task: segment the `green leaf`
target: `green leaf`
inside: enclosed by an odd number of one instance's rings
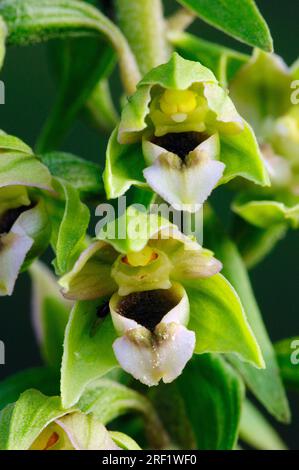
[[[136,412],[142,415],[150,421],[154,412],[151,404],[147,398],[134,390],[109,379],[99,379],[87,386],[77,405],[78,408],[85,413],[92,413],[105,425],[112,421],[116,418],[126,413]]]
[[[265,21],[261,15],[253,0],[177,0],[184,6],[190,9],[206,22],[241,41],[269,52],[273,52],[273,44],[269,29]]]
[[[235,353],[243,360],[252,364],[259,368],[264,368],[264,362],[261,352],[248,323],[239,298],[237,294],[229,283],[222,275],[218,274],[206,279],[190,280],[182,282],[188,295],[190,306],[190,320],[188,328],[196,332],[196,342],[195,353],[200,354],[208,352],[227,353]]]
[[[101,170],[100,166],[92,162],[88,161],[69,153],[59,152],[53,152],[40,155],[40,159],[48,168],[53,176],[64,179],[80,192],[81,198],[88,198],[95,195],[98,199],[104,194],[104,190],[101,175]]]
[[[0,187],[10,186],[14,185],[21,186],[35,187],[52,191],[52,178],[49,171],[33,154],[31,149],[27,145],[17,138],[0,132]]]
[[[110,436],[117,446],[124,450],[141,450],[141,449],[137,443],[130,437],[126,434],[114,431],[110,431],[109,434]]]
[[[24,153],[30,155],[34,154],[33,153],[32,149],[21,140],[17,137],[6,134],[4,131],[0,130],[0,148],[1,154],[11,152],[20,153]]]
[[[54,420],[69,412],[61,407],[61,401],[59,397],[47,397],[35,390],[31,389],[23,393],[14,405],[8,405],[0,414],[0,450],[27,450],[45,427]]]
[[[92,126],[106,133],[110,133],[117,126],[119,119],[118,113],[114,105],[108,80],[105,79],[98,82],[89,97],[86,103],[85,111],[86,116]]]
[[[1,17],[0,18],[0,71],[1,69],[4,61],[5,55],[5,44],[7,33],[7,28],[5,23]]]
[[[164,439],[166,439],[165,448],[186,449],[196,449],[196,441],[194,431],[188,416],[184,399],[178,386],[178,380],[169,384],[165,384],[160,382],[158,386],[149,388],[148,395],[155,408],[162,423],[167,433]],[[154,433],[149,435],[150,443],[154,448],[158,437]]]
[[[214,251],[217,258],[221,260],[223,264],[223,273],[237,291],[247,316],[248,321],[254,333],[261,348],[266,365],[265,370],[259,370],[246,363],[240,361],[232,355],[229,359],[242,375],[249,388],[266,408],[271,413],[279,420],[283,422],[289,422],[290,418],[290,412],[285,392],[280,375],[274,349],[269,338],[253,293],[246,269],[236,247],[227,237],[213,214],[206,214],[205,237],[205,241],[207,246]]]
[[[196,438],[198,450],[228,450],[233,449],[236,443],[241,412],[242,403],[244,395],[244,387],[242,382],[231,366],[222,359],[215,355],[206,354],[197,357],[190,361],[182,374],[177,381],[179,389],[184,400],[188,416],[191,422]]]
[[[0,382],[0,410],[9,404],[15,402],[23,392],[30,388],[34,388],[47,395],[55,395],[59,394],[59,376],[51,369],[47,367],[39,367],[35,368],[31,368],[17,373]]]
[[[93,38],[80,38],[78,39],[71,39],[52,45],[52,55],[56,56],[56,69],[59,68],[58,73],[58,81],[59,87],[56,100],[41,134],[38,140],[37,149],[40,152],[50,151],[56,149],[61,143],[65,135],[70,128],[78,114],[83,108],[90,96],[97,83],[107,77],[112,71],[115,61],[115,55],[113,49],[103,41]]]
[[[128,45],[127,41],[117,26],[106,17],[96,8],[81,1],[73,0],[2,0],[0,6],[0,12],[8,26],[8,36],[7,40],[8,44],[24,45],[37,42],[46,41],[50,39],[81,35],[86,36],[95,35],[106,38],[116,51],[118,55],[122,78],[128,93],[134,92],[135,87],[141,77],[134,57]]]
[[[97,318],[97,309],[103,304],[103,300],[96,301],[86,301],[78,302],[73,308],[65,334],[64,351],[61,374],[61,393],[63,405],[66,407],[71,406],[78,401],[87,385],[104,375],[118,365],[113,353],[112,344],[116,338],[116,334],[113,327],[110,315],[104,319]]]
[[[288,339],[282,340],[275,344],[275,349],[280,370],[283,380],[287,387],[289,387],[299,392],[299,337],[294,337]]]
[[[103,178],[106,192],[108,199],[120,197],[133,185],[144,187],[147,185],[143,176],[143,169],[146,167],[143,155],[141,143],[127,145],[118,143],[117,136],[117,129],[115,129],[111,136],[108,144],[106,156],[106,164]]]
[[[240,134],[227,136],[221,135],[220,139],[221,143],[221,160],[226,165],[223,177],[221,183],[226,183],[237,176],[241,176],[257,184],[264,186],[270,186],[270,181],[259,146],[252,129],[244,120],[245,129]]]
[[[232,207],[234,212],[251,224],[260,228],[266,229],[272,226],[283,225],[287,225],[295,229],[299,227],[299,204],[295,205],[292,207],[288,207],[282,202],[267,200],[250,200],[250,196],[246,197],[246,199],[242,198],[238,198],[234,203]]]
[[[59,225],[55,246],[56,258],[55,263],[56,269],[58,274],[63,274],[69,270],[78,256],[79,251],[81,251],[83,241],[84,241],[90,218],[90,214],[86,205],[81,202],[78,191],[71,185],[60,178],[55,181],[57,189],[65,200],[63,216]]]
[[[285,450],[287,449],[284,443],[273,427],[268,422],[258,409],[247,400],[246,400],[243,405],[241,422],[240,425],[240,439],[254,448],[260,450]]]
[[[42,353],[44,359],[48,365],[59,372],[61,366],[61,362],[63,351],[63,347],[64,333],[69,316],[72,304],[64,299],[61,293],[56,279],[50,270],[40,262],[36,261],[29,270],[32,279],[33,291],[32,296],[33,322]]]
[[[232,79],[237,72],[248,60],[249,56],[225,47],[202,39],[188,33],[172,32],[167,35],[179,54],[186,59],[201,62],[206,67],[213,71],[216,77],[224,87]]]

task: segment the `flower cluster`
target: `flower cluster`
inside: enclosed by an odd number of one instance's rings
[[[264,229],[280,224],[296,228],[299,224],[299,105],[291,101],[294,93],[293,84],[298,76],[298,62],[289,69],[280,57],[264,53],[260,51],[255,51],[254,55],[247,64],[242,67],[232,81],[230,87],[232,97],[242,113],[249,121],[254,128],[271,181],[271,187],[265,189],[254,187],[248,187],[235,201],[234,210],[249,223]]]

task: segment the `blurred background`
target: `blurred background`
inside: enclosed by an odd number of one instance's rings
[[[48,59],[47,46],[43,44],[38,46],[19,48],[12,47],[8,49],[5,64],[0,76],[6,87],[6,104],[0,106],[0,128],[10,134],[16,135],[30,145],[34,145],[54,101],[56,89]],[[256,296],[272,341],[299,335],[299,265],[298,259],[299,245],[298,232],[293,231],[279,244],[269,257],[251,272],[251,277]],[[6,364],[0,366],[0,379],[23,369],[41,364],[38,348],[32,331],[30,315],[30,283],[27,274],[22,274],[17,283],[13,298],[0,298],[0,338],[6,345]],[[275,51],[290,65],[297,58],[299,46],[298,40],[299,2],[295,0],[257,0],[258,5],[270,27],[274,40]],[[104,151],[108,136],[100,134],[78,118],[62,145],[61,150],[68,151],[85,158],[103,164],[105,155]],[[223,44],[241,51],[249,52],[249,48],[230,38],[199,20],[188,29],[206,39]],[[299,449],[299,415],[298,396],[289,394],[293,415],[293,423],[289,426],[274,424],[291,449]],[[214,198],[219,212],[228,211],[229,197],[218,189]],[[112,78],[112,85],[115,104],[118,105],[120,88],[116,72]],[[174,0],[164,1],[167,13],[173,12],[177,5]],[[103,2],[109,6],[109,0]]]

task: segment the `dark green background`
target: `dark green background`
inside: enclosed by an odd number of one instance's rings
[[[47,60],[47,49],[45,44],[33,47],[9,49],[1,76],[6,86],[6,104],[0,107],[0,128],[23,139],[27,143],[33,146],[55,97],[56,87]],[[280,243],[273,253],[252,272],[251,276],[257,298],[269,332],[273,341],[299,334],[299,274],[298,251],[299,247],[298,232],[290,232],[286,239]],[[0,379],[24,368],[40,364],[39,352],[32,332],[30,316],[30,285],[27,274],[23,274],[19,277],[13,298],[0,298],[0,339],[6,344],[6,366],[0,366]],[[267,21],[273,34],[276,52],[282,56],[289,65],[298,57],[298,40],[299,4],[298,0],[261,0],[257,2]],[[62,150],[70,151],[85,158],[103,162],[106,138],[91,129],[83,121],[78,120],[62,146]],[[299,429],[298,396],[291,396],[293,423],[290,427],[277,426],[292,449],[299,449]],[[205,38],[247,51],[246,47],[199,21],[192,26],[191,30]],[[175,1],[167,1],[167,11],[172,11]],[[118,81],[115,77],[113,84],[117,95]],[[223,204],[220,209],[227,210],[227,206]]]

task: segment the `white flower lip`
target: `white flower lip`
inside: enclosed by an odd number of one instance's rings
[[[184,326],[189,322],[189,304],[187,295],[183,287],[179,283],[174,283],[171,289],[165,290],[165,295],[173,294],[176,303],[159,321],[153,328],[149,329],[142,325],[142,321],[126,317],[122,314],[118,313],[119,305],[123,298],[117,294],[113,295],[110,301],[110,309],[113,323],[117,332],[121,337],[116,340],[113,345],[114,353],[122,368],[132,375],[138,380],[149,386],[157,385],[161,379],[166,383],[173,381],[180,374],[191,357],[195,346],[195,334]]]
[[[144,141],[143,146],[145,157],[147,162],[151,162],[151,166],[145,169],[143,173],[146,180],[150,187],[175,208],[179,210],[183,209],[192,212],[198,211],[219,182],[225,169],[225,165],[217,159],[219,152],[219,137],[215,134],[201,143],[192,151],[187,155],[184,162],[179,157],[156,144],[148,141]]]

